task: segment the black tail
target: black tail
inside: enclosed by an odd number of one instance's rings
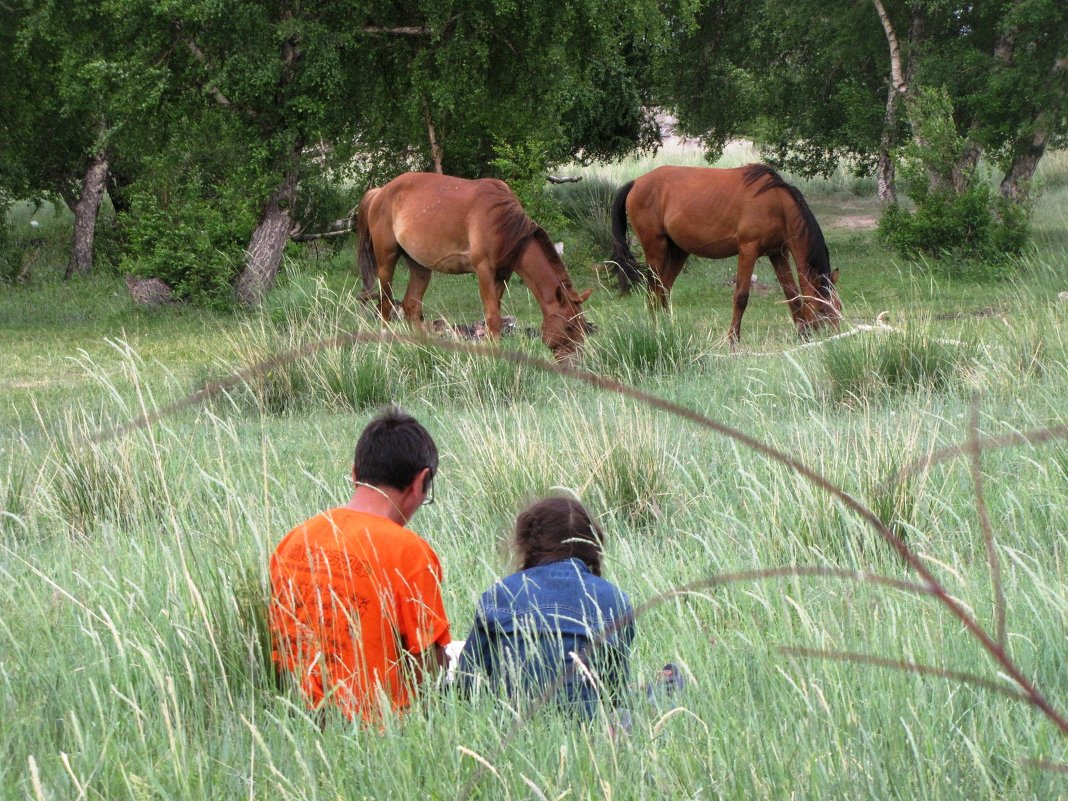
[[[358,239],[358,262],[363,285],[363,295],[370,297],[376,294],[378,287],[378,278],[377,265],[369,230],[369,216],[367,212],[370,198],[376,190],[371,189],[366,193],[360,203],[357,214],[356,227]]]
[[[618,278],[620,293],[625,294],[630,292],[634,286],[642,281],[643,275],[640,266],[630,250],[627,239],[626,201],[635,181],[631,181],[621,187],[618,191],[612,206],[612,229],[614,244],[613,248],[612,259]]]

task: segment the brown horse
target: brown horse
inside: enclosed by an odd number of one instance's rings
[[[635,231],[651,271],[648,280],[654,299],[667,309],[670,290],[690,254],[713,259],[738,256],[732,318],[727,337],[733,345],[739,341],[741,319],[747,305],[754,264],[758,257],[768,255],[783,291],[792,317],[801,337],[826,322],[837,328],[842,308],[836,289],[838,270],[831,270],[827,246],[820,228],[800,191],[767,165],[755,164],[732,169],[662,166],[621,187],[614,200],[612,214],[614,243],[613,258],[624,293],[641,278],[641,271],[627,244],[627,217]],[[792,254],[797,270],[796,283],[786,253]]]
[[[588,329],[581,306],[592,290],[576,293],[565,267],[546,232],[526,214],[514,192],[503,182],[495,179],[469,180],[429,173],[406,173],[364,195],[358,213],[359,262],[365,285],[381,284],[381,317],[388,322],[393,308],[391,285],[397,261],[402,254],[409,264],[410,276],[401,307],[407,320],[420,329],[422,324],[422,299],[433,271],[450,274],[476,273],[489,336],[499,339],[502,323],[500,304],[506,282],[514,271],[522,278],[541,307],[543,316],[542,339],[559,360],[576,353]]]

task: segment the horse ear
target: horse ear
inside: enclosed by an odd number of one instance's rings
[[[592,294],[593,290],[594,289],[590,288],[583,291],[578,294],[578,303],[584,303]]]
[[[830,279],[833,284],[837,284],[839,277],[839,268],[834,268],[830,274]]]

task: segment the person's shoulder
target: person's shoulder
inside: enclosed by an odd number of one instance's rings
[[[625,609],[631,609],[631,603],[627,594],[619,587],[610,581],[601,577],[589,574],[586,579],[589,586],[593,587],[595,595],[602,604],[608,604]]]
[[[278,548],[281,549],[299,539],[304,540],[310,535],[314,535],[330,525],[331,513],[335,510],[325,510],[296,525],[280,540]]]

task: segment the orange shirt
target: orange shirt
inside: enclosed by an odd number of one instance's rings
[[[309,701],[317,708],[325,699],[338,705],[349,716],[376,719],[386,704],[399,711],[408,705],[411,688],[404,663],[405,653],[417,654],[436,643],[446,645],[451,637],[440,589],[442,571],[439,559],[431,547],[418,535],[386,518],[344,508],[335,508],[306,521],[285,536],[270,559],[272,595],[270,617],[275,662],[296,674]]]

